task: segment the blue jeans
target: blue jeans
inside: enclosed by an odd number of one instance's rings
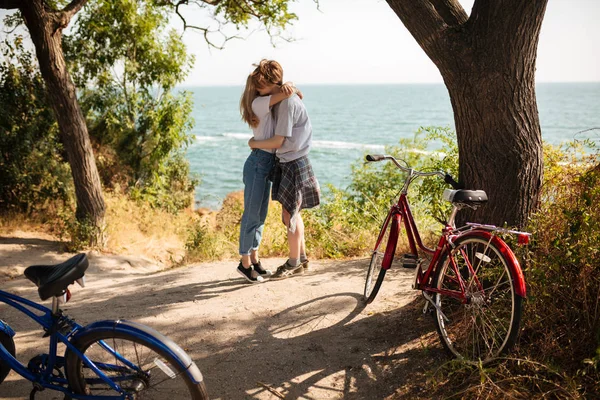
[[[255,149],[251,153],[244,164],[243,173],[243,181],[245,186],[244,193],[244,209],[241,222],[239,248],[239,255],[249,255],[252,250],[257,250],[260,244],[265,220],[267,215],[268,209],[271,186],[271,182],[267,179],[274,164],[275,155],[262,150]]]

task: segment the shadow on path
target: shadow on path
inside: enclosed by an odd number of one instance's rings
[[[123,318],[143,322],[171,337],[190,354],[204,374],[212,399],[277,399],[274,391],[288,399],[351,399],[416,398],[414,381],[424,381],[423,370],[446,359],[438,345],[431,319],[421,313],[422,301],[410,287],[413,271],[391,270],[375,303],[365,307],[361,293],[367,260],[315,262],[315,269],[306,275],[259,285],[247,285],[228,263],[205,264],[153,274],[128,276],[126,271],[89,273],[87,289],[74,288],[72,301],[64,308],[82,325],[96,320]],[[0,305],[0,316],[19,332],[17,350],[24,361],[43,350],[34,346],[43,343],[39,329],[5,305]],[[32,386],[21,378],[12,376],[1,388],[3,399],[24,398]],[[15,280],[4,285],[3,290],[17,291],[25,297],[39,302],[36,289],[29,281]],[[404,392],[407,383],[411,383],[412,392]]]

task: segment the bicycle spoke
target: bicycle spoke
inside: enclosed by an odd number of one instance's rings
[[[489,341],[485,339],[489,336],[486,333],[486,326],[483,320],[482,321],[481,328],[477,322],[477,316],[474,316],[474,326],[480,333],[481,334],[476,336],[478,340],[477,339],[478,343],[480,338],[482,341],[487,349],[487,354],[491,355],[493,352],[494,346],[489,344]],[[473,358],[475,359],[480,356],[479,352],[473,354]],[[477,347],[480,348],[480,346]],[[493,335],[492,338],[493,340]]]
[[[495,327],[493,323],[486,314],[485,311],[480,309],[479,312],[483,334],[482,337],[486,342],[488,342],[487,338],[490,338],[493,343],[496,342],[497,337],[501,338],[503,334]],[[486,334],[487,331],[490,334]],[[491,346],[494,348],[496,346]]]
[[[456,247],[444,261],[436,277],[436,288],[446,290],[464,291],[466,302],[462,303],[456,299],[437,293],[436,302],[440,309],[436,314],[436,324],[443,342],[451,352],[470,361],[488,361],[499,355],[516,335],[516,328],[518,321],[513,318],[516,309],[515,304],[514,282],[508,267],[508,263],[501,252],[493,245],[489,237],[484,239],[476,238],[455,241]],[[450,323],[444,323],[440,316],[442,312],[450,319]]]
[[[84,353],[97,365],[106,365],[101,370],[119,386],[129,392],[136,393],[137,398],[165,399],[167,394],[188,393],[187,389],[182,380],[185,380],[184,371],[174,368],[169,360],[164,358],[148,347],[135,341],[113,338],[106,338],[111,347],[103,347],[97,342],[92,343]],[[92,393],[111,395],[116,393],[108,384],[97,377],[93,371],[87,368],[82,368],[88,390]]]

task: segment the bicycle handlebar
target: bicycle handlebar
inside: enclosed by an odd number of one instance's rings
[[[366,161],[371,162],[376,162],[386,160],[390,160],[400,169],[405,172],[407,172],[413,176],[439,176],[444,179],[444,181],[450,185],[455,189],[463,189],[463,185],[454,180],[452,176],[446,172],[442,171],[424,172],[414,170],[411,168],[407,168],[401,165],[393,156],[389,155],[384,155],[378,154],[372,155],[368,154],[370,155],[366,155]]]

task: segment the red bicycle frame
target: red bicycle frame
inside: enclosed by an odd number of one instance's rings
[[[448,223],[442,230],[442,234],[435,249],[428,248],[423,243],[408,204],[406,193],[402,192],[397,203],[391,207],[375,245],[375,250],[379,247],[387,229],[388,224],[392,224],[382,264],[382,269],[390,269],[400,232],[400,226],[403,221],[411,253],[418,257],[418,249],[433,256],[426,270],[423,273],[421,265],[417,266],[414,288],[428,293],[439,293],[443,295],[456,298],[465,304],[468,300],[464,282],[453,257],[449,258],[450,265],[455,274],[455,281],[460,286],[460,291],[434,288],[432,284],[433,275],[439,262],[443,255],[450,254],[452,243],[454,239],[468,235],[478,236],[495,245],[512,264],[508,266],[515,272],[517,279],[515,287],[517,294],[523,297],[526,296],[525,280],[518,261],[515,255],[505,242],[489,231],[497,229],[493,226],[469,224],[470,230],[456,233],[454,228]],[[483,287],[479,281],[473,267],[468,261],[468,257],[464,257],[471,276],[475,277],[474,284],[478,286],[479,291],[483,291]]]

